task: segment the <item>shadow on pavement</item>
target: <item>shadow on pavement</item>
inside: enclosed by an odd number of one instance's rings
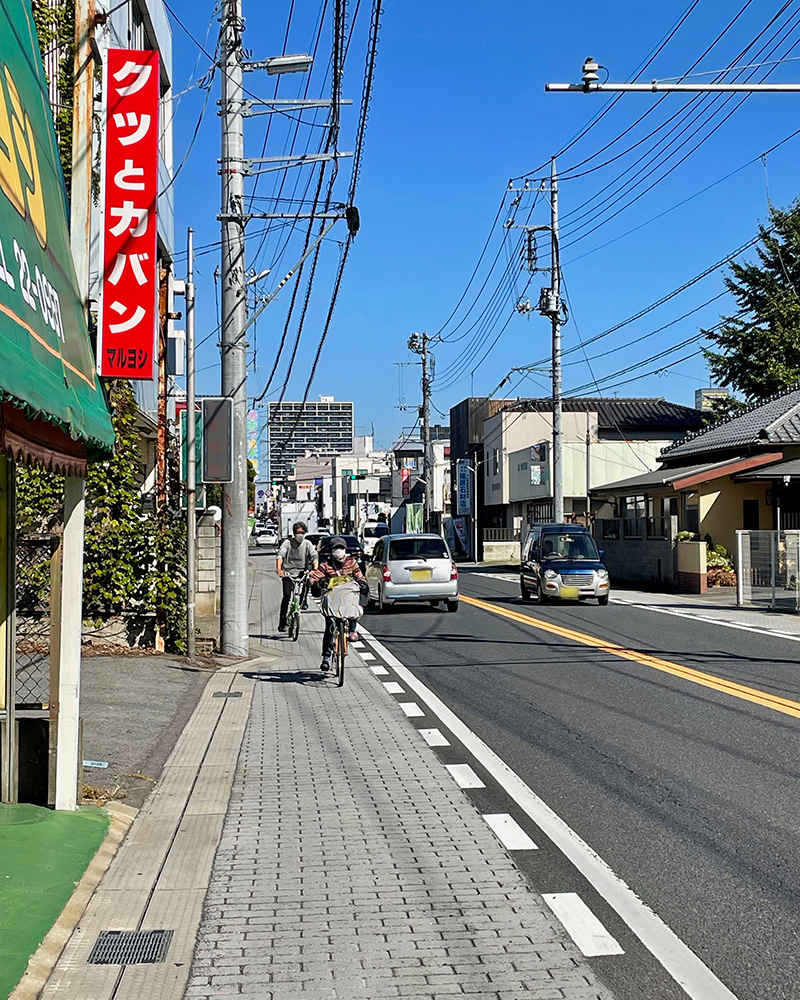
[[[327,679],[327,676],[320,671],[267,671],[265,672],[246,672],[242,675],[255,681],[274,683],[316,684]]]

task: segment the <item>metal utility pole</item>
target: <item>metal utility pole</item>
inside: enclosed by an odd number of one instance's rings
[[[248,487],[246,433],[247,388],[245,327],[246,319],[245,239],[243,211],[243,169],[244,149],[242,103],[242,24],[240,0],[222,0],[220,17],[221,121],[221,278],[222,289],[221,326],[221,394],[233,399],[233,481],[224,487],[225,501],[222,506],[222,556],[221,649],[225,655],[246,656],[249,651],[247,588],[248,529],[247,520]]]
[[[433,479],[435,464],[433,454],[433,444],[430,428],[430,402],[432,383],[429,366],[429,350],[430,338],[424,330],[422,334],[414,333],[408,341],[408,346],[411,351],[421,356],[422,376],[421,382],[422,394],[422,403],[420,420],[423,449],[423,481],[424,485],[423,526],[425,531],[430,531],[431,511],[431,501],[433,494]]]
[[[193,280],[194,258],[193,242],[194,230],[189,227],[187,235],[187,275],[185,285],[186,328],[186,388],[187,418],[186,431],[187,513],[187,651],[189,662],[194,662],[196,655],[195,617],[196,603],[196,449],[195,386],[195,288]]]
[[[551,160],[551,299],[548,309],[552,324],[552,383],[553,405],[553,498],[554,508],[553,515],[555,523],[561,523],[564,518],[563,465],[563,438],[562,423],[563,411],[562,388],[560,268],[558,206],[558,188],[555,156]]]
[[[639,92],[656,93],[665,92],[700,93],[711,92],[715,93],[792,92],[800,92],[800,83],[768,83],[756,82],[734,83],[712,82],[707,83],[659,81],[654,79],[649,83],[625,83],[599,82],[599,69],[606,69],[588,56],[583,65],[582,72],[582,80],[581,84],[551,83],[545,85],[546,92],[581,92],[586,93],[609,92]]]

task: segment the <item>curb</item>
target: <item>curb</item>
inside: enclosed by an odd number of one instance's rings
[[[95,854],[72,895],[53,926],[29,961],[26,971],[10,995],[8,1000],[35,1000],[39,997],[74,930],[84,913],[93,894],[116,854],[138,811],[122,803],[109,802],[105,807],[111,816],[109,828],[105,838]]]

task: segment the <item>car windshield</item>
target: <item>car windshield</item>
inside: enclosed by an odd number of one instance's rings
[[[582,533],[546,533],[543,537],[541,555],[542,560],[550,558],[590,559],[596,561],[599,557],[594,541],[590,535]]]
[[[320,544],[320,548],[330,549],[330,542],[332,537],[339,537],[344,539],[348,550],[360,548],[357,538],[352,535],[346,535],[342,536],[324,536]]]
[[[434,559],[443,558],[449,558],[444,541],[439,538],[411,537],[407,538],[394,538],[390,543],[389,560],[416,558]]]
[[[372,527],[368,527],[364,529],[364,538],[379,538],[388,534],[389,532],[388,526],[384,525],[379,525]]]

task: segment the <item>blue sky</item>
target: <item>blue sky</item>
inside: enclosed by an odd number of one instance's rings
[[[488,249],[471,287],[436,346],[435,406],[444,413],[467,394],[490,394],[511,368],[542,362],[550,353],[550,323],[535,312],[526,318],[512,309],[530,276],[519,267],[518,232],[503,230],[502,221],[515,213],[505,192],[509,179],[541,168],[614,99],[613,95],[545,94],[545,82],[578,81],[583,59],[593,55],[617,82],[631,78],[691,5],[691,0],[665,5],[575,0],[545,10],[502,2],[425,3],[387,0],[379,40],[374,88],[356,199],[363,225],[354,245],[309,398],[325,393],[356,402],[356,424],[385,446],[415,419],[420,369],[393,364],[413,360],[405,344],[412,331],[439,332],[458,303],[489,236]],[[639,368],[606,378],[688,340],[734,307],[729,296],[704,304],[724,291],[722,268],[596,344],[580,344],[651,305],[747,242],[767,215],[767,190],[776,205],[787,206],[797,195],[798,135],[766,156],[767,175],[759,156],[798,129],[798,94],[751,95],[713,134],[708,134],[742,99],[713,96],[656,95],[627,94],[559,159],[563,273],[572,309],[564,334],[564,392],[658,396],[693,406],[694,389],[709,382],[696,342]],[[640,79],[678,77],[700,59],[693,73],[778,59],[784,63],[726,77],[800,81],[800,17],[800,4],[739,0],[733,5],[701,0]],[[214,270],[218,263],[219,78],[215,78],[201,119],[205,92],[196,87],[182,97],[175,113],[175,162],[181,163],[200,119],[195,143],[175,183],[177,250],[184,249],[186,226],[196,229],[198,304],[199,392],[219,391]],[[283,52],[290,10],[287,53],[313,48],[321,0],[244,1],[245,42],[255,60]],[[340,222],[323,245],[286,399],[302,398],[324,324],[345,229]],[[255,219],[248,225],[248,265],[273,271],[258,287],[270,291],[302,253],[303,229],[282,226],[261,239],[266,224]],[[342,111],[340,150],[353,150],[364,71],[370,3],[351,0],[347,11],[354,18],[342,92],[355,103]],[[252,337],[248,394],[257,395],[265,388],[284,329],[293,283],[262,313]],[[329,96],[330,15],[327,11],[312,77],[284,76],[277,96]],[[282,155],[296,123],[277,115],[263,153],[266,117],[245,121],[246,156]],[[173,21],[175,92],[181,91],[209,69],[209,60]],[[212,54],[218,28],[209,0],[169,0],[177,17]],[[548,395],[547,371],[514,377],[498,395]],[[515,221],[545,224],[550,213],[545,199],[523,196]],[[287,172],[281,197],[301,198],[312,171],[307,167]],[[294,151],[314,151],[325,129],[301,126]],[[244,78],[253,95],[273,96],[275,79],[254,72]],[[269,174],[258,181],[257,198],[276,197],[281,174]],[[266,400],[279,398],[290,350],[284,354]],[[343,159],[335,197],[345,200],[352,161]],[[535,303],[549,276],[537,273],[524,294]],[[305,288],[303,283],[286,340],[292,349]],[[538,240],[540,265],[549,263],[545,236]],[[254,210],[275,211],[276,202],[252,201]],[[704,52],[743,7],[743,12],[705,56]],[[400,374],[407,411],[399,410]],[[186,255],[177,255],[176,272],[181,275]]]

